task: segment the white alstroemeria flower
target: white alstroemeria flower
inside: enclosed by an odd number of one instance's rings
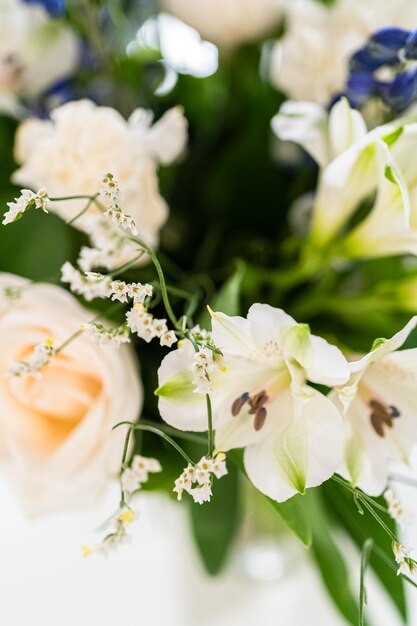
[[[373,350],[358,361],[350,363],[351,376],[345,386],[331,392],[330,397],[344,414],[346,433],[345,458],[340,473],[354,485],[358,486],[371,495],[378,495],[386,488],[390,458],[407,464],[410,452],[417,441],[417,348],[397,351],[417,324],[417,317],[413,317],[405,327],[390,339],[377,341]]]
[[[212,313],[212,339],[223,355],[223,367],[210,372],[216,450],[224,452],[233,448],[245,448],[244,463],[249,478],[259,490],[277,501],[284,501],[297,493],[321,483],[332,475],[341,459],[343,444],[343,429],[340,413],[328,398],[307,384],[307,380],[331,386],[347,380],[349,375],[348,364],[340,351],[321,338],[310,334],[308,326],[298,323],[283,311],[264,304],[253,304],[246,317],[230,317],[222,313]],[[189,341],[184,341],[180,349],[174,350],[165,357],[159,370],[159,409],[164,420],[180,430],[207,431],[207,419],[205,397],[194,392],[192,365],[195,350]]]
[[[332,108],[329,114],[323,106],[310,102],[285,101],[281,107],[279,113],[275,115],[271,122],[273,130],[280,139],[292,141],[300,145],[311,155],[321,168],[323,168],[346,149],[366,135],[367,131],[366,125],[359,111],[351,108],[346,98],[341,98]]]
[[[333,106],[329,114],[317,104],[286,102],[272,122],[274,131],[281,139],[294,141],[303,146],[320,165],[320,176],[313,211],[310,239],[314,247],[321,248],[334,242],[364,200],[372,202],[369,214],[337,244],[336,254],[350,258],[380,256],[407,252],[417,254],[417,207],[414,202],[417,192],[417,166],[409,156],[417,147],[417,129],[416,116],[403,117],[366,133],[365,124],[359,113],[351,109],[345,98]]]

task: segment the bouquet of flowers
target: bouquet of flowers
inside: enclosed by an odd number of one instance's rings
[[[250,501],[258,528],[272,515],[281,535],[284,525],[307,547],[335,604],[349,624],[366,624],[366,572],[371,568],[406,624],[405,584],[417,586],[417,563],[409,535],[413,514],[403,502],[404,484],[414,488],[413,455],[417,440],[417,160],[417,5],[410,0],[311,0],[166,0],[160,3],[139,0],[0,0],[0,117],[2,225],[0,233],[0,421],[4,466],[27,513],[34,514],[92,505],[112,479],[120,482],[120,501],[98,542],[82,546],[84,556],[107,553],[128,539],[130,524],[139,517],[143,491],[162,490],[188,508],[195,544],[209,573],[217,574],[228,560]],[[346,540],[358,547],[348,562],[344,550]],[[350,582],[350,569],[360,572],[357,590]]]

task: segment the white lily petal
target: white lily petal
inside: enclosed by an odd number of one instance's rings
[[[173,350],[166,355],[158,370],[159,386],[155,393],[159,398],[159,411],[165,422],[181,430],[196,431],[207,431],[207,412],[205,396],[194,393],[193,374],[190,369],[195,352],[190,342],[185,342],[180,349]]]
[[[362,402],[360,398],[355,397],[351,403],[346,418],[345,428],[346,428],[344,461],[338,472],[354,486],[358,486],[368,494],[374,496],[379,495],[387,485],[388,463],[383,440],[377,436],[371,427],[369,417],[369,407]]]
[[[331,157],[334,158],[343,152],[356,142],[366,135],[367,131],[365,122],[359,111],[351,108],[347,98],[341,98],[332,108],[329,115],[328,123],[328,127],[330,150]]]
[[[244,458],[246,471],[253,484],[263,493],[280,502],[285,500],[309,487],[317,486],[328,479],[336,471],[342,458],[343,442],[343,428],[340,414],[332,403],[323,395],[313,389],[313,396],[304,406],[299,418],[294,421],[294,405],[291,394],[282,395],[278,401],[274,403],[274,408],[268,419],[274,420],[274,431],[268,437],[257,443],[246,448]]]
[[[344,245],[344,250],[347,255],[353,257],[367,257],[406,252],[412,252],[417,249],[417,233],[411,229],[411,204],[409,191],[403,174],[398,164],[394,159],[388,147],[384,141],[378,140],[376,144],[378,163],[379,177],[377,198],[375,204],[367,218],[357,226],[347,238]]]
[[[320,178],[313,214],[312,227],[312,241],[318,245],[323,245],[332,239],[351,216],[361,201],[365,199],[377,187],[378,175],[375,142],[369,133],[367,136],[349,148],[330,163],[323,171]]]
[[[343,354],[338,348],[319,336],[311,335],[310,339],[311,347],[309,358],[306,362],[302,364],[306,371],[307,378],[312,382],[329,386],[339,385],[345,383],[349,379],[350,373],[348,362]]]
[[[349,367],[352,375],[364,372],[365,369],[383,357],[399,349],[405,342],[410,334],[415,328],[417,324],[417,316],[413,316],[407,324],[399,331],[389,339],[385,339],[377,340],[377,346],[367,354],[357,361],[349,363]],[[348,382],[352,384],[352,379]]]
[[[287,329],[297,324],[295,320],[281,309],[278,309],[267,304],[262,304],[256,303],[249,308],[247,318],[250,323],[250,332],[259,351],[268,354],[277,354],[282,353],[282,329]]]
[[[408,465],[411,451],[417,438],[417,397],[415,392],[417,380],[417,349],[411,349],[388,354],[374,361],[363,373],[355,388],[355,396],[351,399],[345,415],[347,433],[344,466],[340,473],[349,478],[352,483],[359,486],[370,495],[379,495],[387,484],[389,461],[395,460]],[[392,417],[391,423],[382,422],[380,433],[373,424],[373,413],[372,403],[377,403],[386,409]],[[331,398],[338,407],[341,398],[332,391]],[[380,347],[386,349],[386,342]]]
[[[383,143],[391,147],[400,142],[404,126],[415,122],[415,116],[410,116],[406,118],[400,118],[393,122],[376,128],[360,138],[347,149],[334,159],[322,170],[318,188],[313,216],[312,231],[312,241],[319,245],[326,244],[335,236],[357,208],[360,203],[378,188],[378,162],[377,143]]]
[[[215,440],[215,447],[217,451],[226,452],[231,449],[242,448],[262,440],[266,437],[270,436],[273,429],[273,420],[267,418],[264,425],[261,430],[257,431],[254,427],[254,415],[249,414],[248,407],[244,407],[236,417],[232,417],[230,410],[230,404],[228,401],[219,411],[220,415],[217,421],[218,425],[216,429]]]
[[[210,310],[210,314],[212,318],[212,336],[215,344],[222,352],[226,352],[230,354],[245,354],[255,352],[256,348],[250,333],[250,324],[248,320],[239,316],[229,316],[219,312],[214,312]]]
[[[329,154],[327,134],[327,112],[323,106],[310,102],[304,102],[286,101],[281,107],[278,114],[274,116],[271,123],[273,131],[281,140],[288,141],[292,141],[302,146],[322,168],[329,162]]]
[[[415,187],[417,184],[417,162],[415,158],[410,158],[410,154],[414,154],[417,143],[417,123],[413,122],[403,126],[402,129],[402,133],[397,141],[390,146],[391,153],[393,158],[397,164],[409,188]]]

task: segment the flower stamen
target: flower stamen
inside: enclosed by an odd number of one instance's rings
[[[393,428],[393,419],[400,417],[400,411],[396,407],[391,405],[387,407],[375,399],[369,401],[369,406],[371,410],[370,417],[372,426],[376,433],[381,437],[385,437],[384,425],[389,428]]]

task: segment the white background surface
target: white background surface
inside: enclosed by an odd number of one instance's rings
[[[30,520],[24,518],[6,482],[0,479],[0,494],[2,505],[0,532],[0,626],[280,626],[343,626],[343,622],[328,601],[315,571],[309,563],[306,551],[290,540],[291,562],[285,566],[285,577],[271,582],[260,582],[246,576],[242,564],[243,553],[237,551],[226,573],[219,578],[209,579],[204,574],[191,544],[185,511],[167,498],[156,494],[142,494],[136,502],[141,515],[133,530],[134,541],[106,558],[98,556],[82,559],[79,547],[91,540],[90,532],[112,512],[117,501],[117,490],[112,490],[101,504],[91,511]],[[375,585],[369,584],[368,589],[371,605],[377,612],[376,626],[397,626],[398,622]],[[268,556],[261,569],[268,568]],[[274,558],[270,564],[274,570]],[[415,618],[410,624],[417,625]]]

